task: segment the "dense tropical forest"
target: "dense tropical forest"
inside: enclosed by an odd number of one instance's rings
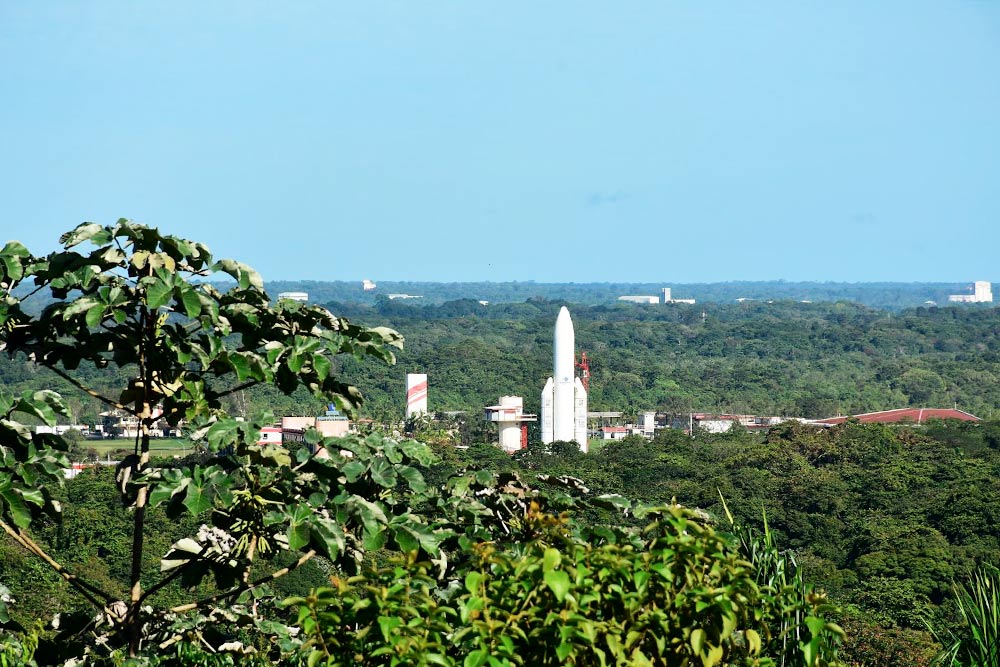
[[[639,305],[635,304],[571,305],[578,350],[587,352],[591,367],[590,410],[745,413],[816,418],[902,407],[955,407],[989,419],[1000,404],[1000,310],[974,305],[917,308],[894,313],[848,302],[806,304],[788,301],[771,303]],[[541,385],[551,372],[552,327],[561,302],[535,299],[526,302],[484,306],[469,299],[428,306],[384,299],[373,305],[329,303],[331,311],[369,326],[388,326],[402,333],[406,341],[394,367],[348,359],[336,362],[340,371],[355,382],[367,399],[362,414],[380,421],[398,421],[403,413],[405,372],[429,373],[431,411],[467,411],[474,415],[502,395],[521,395],[528,411],[537,411]],[[232,400],[236,411],[270,410],[277,414],[312,414],[323,407],[306,394],[285,397],[265,386]],[[70,389],[64,381],[24,360],[0,360],[0,382],[16,390],[40,387]],[[81,419],[93,421],[102,407],[78,393],[68,392]],[[83,370],[97,383],[122,381],[110,371]]]
[[[774,544],[796,563],[804,580],[827,594],[836,611],[831,616],[847,634],[839,655],[846,665],[896,667],[926,665],[962,626],[952,586],[971,577],[978,565],[1000,563],[1000,423],[932,423],[923,427],[850,423],[831,429],[785,424],[764,435],[736,431],[721,435],[698,433],[693,439],[678,431],[663,431],[652,442],[636,437],[608,444],[585,456],[571,443],[534,445],[512,457],[485,443],[457,449],[458,434],[444,424],[424,423],[415,436],[429,445],[435,457],[417,465],[429,487],[443,487],[470,470],[518,476],[532,486],[545,486],[544,480],[578,478],[592,495],[617,494],[654,507],[673,500],[708,513],[712,526],[728,531],[727,509],[739,525],[770,531]],[[110,469],[96,469],[69,481],[62,499],[68,509],[60,523],[45,522],[36,529],[36,537],[55,558],[75,572],[124,596],[128,573],[131,515],[121,504]],[[8,541],[0,545],[0,570],[17,604],[11,606],[12,617],[26,627],[52,609],[81,612],[87,605],[53,572]],[[338,568],[327,559],[316,558],[274,584],[270,594],[283,598],[323,586]],[[148,514],[150,554],[165,553],[175,541],[199,529],[197,517],[172,519],[160,508]],[[610,521],[606,510],[578,506],[572,511],[580,525],[596,529]],[[173,584],[160,593],[160,601],[169,606],[185,600],[186,588]],[[372,554],[375,562],[391,562],[391,550]],[[198,595],[213,592],[213,586],[200,584]],[[643,523],[619,516],[622,525]]]
[[[574,443],[533,444],[510,457],[492,445],[478,410],[501,394],[524,394],[530,409],[551,363],[551,327],[561,300],[487,305],[469,299],[424,305],[384,299],[319,307],[268,299],[259,276],[238,261],[213,261],[206,247],[122,220],[111,228],[87,223],[62,237],[67,251],[39,259],[15,242],[2,249],[0,404],[0,660],[10,664],[206,665],[317,664],[558,665],[652,664],[862,666],[928,665],[937,654],[953,665],[981,665],[994,650],[979,630],[995,621],[1000,537],[1000,423],[991,419],[999,394],[996,308],[919,308],[894,312],[848,302],[811,304],[788,301],[684,305],[572,304],[578,347],[592,358],[592,409],[750,412],[814,417],[909,405],[958,405],[987,421],[894,426],[848,423],[829,429],[789,421],[764,433],[661,430],[652,441],[633,437],[581,454]],[[108,404],[132,414],[144,425],[131,453],[112,469],[96,467],[61,483],[76,443],[28,429],[31,423],[90,421]],[[326,440],[313,431],[302,444],[260,442],[259,412],[313,414],[329,401],[374,418],[368,435]],[[409,423],[411,441],[384,437],[401,423],[404,372],[429,373],[432,410],[457,414]],[[158,403],[172,424],[186,423],[195,452],[181,460],[152,457],[150,426]],[[44,309],[23,303],[14,290],[28,276],[50,293]],[[237,282],[225,290],[191,278],[222,273]]]
[[[847,303],[750,303],[649,306],[630,304],[571,306],[578,350],[587,352],[591,367],[590,410],[747,413],[817,418],[909,406],[957,407],[988,419],[1000,403],[1000,311],[994,308],[921,308],[895,313]],[[425,372],[429,374],[431,410],[476,410],[507,394],[524,396],[526,408],[537,411],[540,387],[551,372],[552,325],[562,302],[534,301],[485,307],[470,301],[449,302],[438,306],[416,306],[395,301],[368,307],[330,303],[330,308],[369,325],[387,325],[403,333],[407,341],[395,369],[347,362],[343,368],[365,393],[372,416],[385,418],[402,413],[404,372]]]

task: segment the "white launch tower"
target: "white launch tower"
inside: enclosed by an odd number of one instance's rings
[[[499,424],[499,444],[506,453],[513,453],[527,446],[527,422],[536,422],[536,415],[523,413],[523,398],[515,396],[502,396],[499,400],[499,404],[485,407],[485,416],[488,421]]]
[[[554,335],[554,375],[547,380],[541,395],[541,426],[543,443],[550,443],[556,441],[576,441],[583,452],[588,452],[587,423],[587,393],[580,379],[575,376],[575,337],[572,320],[566,307],[562,307],[556,321]]]

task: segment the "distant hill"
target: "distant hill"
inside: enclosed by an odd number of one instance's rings
[[[377,281],[376,289],[364,292],[361,281],[275,281],[266,283],[268,291],[273,294],[285,291],[306,291],[314,303],[333,302],[371,304],[391,294],[408,294],[422,297],[414,303],[438,304],[459,299],[484,300],[493,303],[523,302],[535,298],[589,305],[612,303],[621,295],[659,295],[663,287],[671,287],[675,299],[695,299],[699,302],[732,303],[739,299],[755,300],[831,302],[850,301],[881,309],[896,310],[917,307],[931,300],[940,305],[946,304],[948,295],[970,292],[970,283],[861,283],[829,282],[743,281],[712,283],[587,283],[479,282],[458,283]]]

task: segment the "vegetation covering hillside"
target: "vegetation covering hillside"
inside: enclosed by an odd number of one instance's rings
[[[540,300],[492,308],[468,300],[421,308],[394,302],[335,308],[353,323],[319,307],[269,299],[253,269],[231,260],[214,261],[204,246],[123,220],[110,227],[86,223],[63,236],[64,251],[37,258],[15,241],[0,250],[0,338],[5,352],[0,417],[0,664],[189,665],[266,664],[609,665],[923,665],[947,645],[956,665],[984,665],[996,635],[995,565],[1000,559],[1000,426],[996,422],[889,426],[848,423],[826,430],[789,422],[765,434],[662,431],[652,442],[632,437],[581,455],[574,443],[534,444],[511,458],[487,443],[472,419],[415,423],[416,440],[396,441],[379,434],[325,440],[313,430],[302,444],[260,442],[267,416],[236,419],[264,408],[309,414],[328,401],[353,411],[361,398],[342,378],[359,378],[371,397],[367,411],[398,419],[402,372],[418,363],[444,386],[438,406],[475,409],[498,394],[537,386],[547,372],[555,302]],[[665,407],[738,400],[743,411],[778,412],[824,408],[803,402],[828,386],[836,403],[933,402],[960,397],[986,409],[995,402],[996,310],[941,309],[894,315],[850,304],[743,304],[738,306],[641,308],[619,305],[576,308],[578,341],[594,358],[594,407]],[[68,441],[26,427],[95,414],[105,404],[137,417],[142,427],[132,452],[113,470],[87,472],[64,485]],[[179,460],[156,460],[150,440],[156,405],[171,425],[186,422],[196,453]],[[14,291],[28,279],[48,292],[49,306],[38,312],[26,307]],[[401,338],[386,323],[402,328],[412,341],[402,369],[377,370],[363,359],[392,362]],[[238,282],[225,292],[191,277],[224,273]],[[954,583],[975,576],[971,594],[955,596]]]
[[[631,304],[571,307],[578,351],[586,351],[591,362],[591,410],[719,411],[817,418],[909,406],[958,407],[987,419],[1000,404],[1000,310],[993,308],[919,308],[894,314],[850,303],[806,304],[785,302],[769,304],[639,306]],[[428,372],[431,410],[478,410],[504,394],[523,395],[528,409],[537,411],[540,388],[551,371],[552,327],[561,302],[540,301],[484,307],[474,302],[460,301],[429,307],[390,302],[369,308],[331,304],[331,308],[369,325],[390,325],[408,339],[395,369],[347,361],[343,368],[366,394],[369,413],[384,418],[403,413],[404,372]]]
[[[586,351],[591,362],[591,410],[639,410],[736,412],[816,418],[909,406],[957,407],[987,419],[1000,404],[1000,309],[977,306],[921,307],[896,313],[846,302],[805,304],[789,302],[651,306],[631,304],[570,305],[579,351]],[[404,373],[428,372],[431,410],[478,412],[504,394],[523,395],[528,410],[537,411],[540,388],[551,371],[552,327],[561,301],[532,300],[526,302],[484,306],[473,300],[451,301],[435,306],[388,300],[369,305],[329,303],[331,311],[370,326],[389,326],[401,332],[407,340],[395,367],[348,359],[338,363],[344,375],[355,379],[366,398],[364,413],[379,420],[398,421],[404,410]],[[230,405],[237,413],[268,409],[278,414],[312,414],[324,407],[304,392],[288,398],[269,387],[259,387],[233,398]],[[15,389],[40,388],[71,389],[65,381],[18,358],[0,360],[0,382]],[[85,396],[71,393],[75,414],[93,422],[102,408]],[[124,380],[115,370],[80,369],[94,383],[117,384]]]

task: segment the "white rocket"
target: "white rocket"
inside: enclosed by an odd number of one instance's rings
[[[550,443],[554,441],[576,441],[583,452],[588,452],[587,425],[587,394],[580,379],[575,376],[575,337],[572,320],[566,307],[562,307],[556,321],[554,335],[554,375],[547,380],[541,395],[541,426],[543,443]]]

